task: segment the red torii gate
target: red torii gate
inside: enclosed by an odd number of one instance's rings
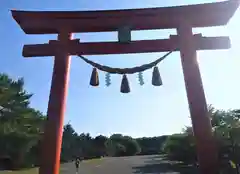
[[[55,56],[51,90],[48,106],[47,119],[42,145],[42,153],[40,170],[40,174],[57,174],[59,173],[63,123],[68,83],[70,64],[70,55],[89,55],[112,54],[155,52],[163,52],[172,50],[178,47],[181,54],[181,58],[186,88],[194,134],[196,138],[198,157],[201,173],[206,174],[214,174],[218,173],[218,161],[217,150],[212,133],[210,119],[208,115],[207,106],[203,88],[199,69],[196,58],[196,50],[205,50],[226,49],[230,48],[230,41],[228,37],[203,37],[200,35],[193,35],[192,28],[226,25],[237,9],[239,5],[239,0],[230,0],[222,2],[184,6],[126,10],[93,11],[77,12],[73,11],[69,12],[57,11],[42,12],[22,11],[12,10],[13,17],[17,22],[26,34],[58,34],[58,40],[43,44],[29,45],[25,45],[23,49],[23,57],[51,56]],[[127,44],[123,44],[114,42],[79,43],[79,39],[72,39],[72,33],[77,32],[93,32],[116,31],[123,26],[130,26],[132,30],[161,29],[166,29],[177,28],[177,36],[161,40],[150,40],[132,41]]]

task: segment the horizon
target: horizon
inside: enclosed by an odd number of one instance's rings
[[[112,86],[105,88],[105,73],[99,71],[100,86],[96,88],[90,87],[89,84],[92,68],[81,60],[75,56],[72,56],[68,94],[64,125],[69,121],[77,133],[88,133],[93,137],[98,136],[100,134],[109,137],[110,134],[119,133],[137,138],[138,137],[152,137],[171,134],[180,132],[186,126],[191,125],[191,123],[179,52],[174,52],[158,65],[164,85],[160,87],[155,87],[151,85],[151,81],[152,69],[143,73],[145,83],[143,87],[138,84],[137,75],[132,75],[128,76],[131,90],[130,94],[120,94],[121,75],[111,75]],[[56,39],[56,35],[25,35],[18,25],[13,19],[9,11],[10,9],[39,10],[99,10],[144,8],[172,6],[210,2],[215,2],[210,0],[180,1],[175,1],[161,2],[157,0],[152,0],[147,3],[140,1],[135,1],[131,4],[126,0],[122,0],[121,3],[115,0],[104,4],[102,0],[97,0],[94,4],[86,0],[81,2],[76,0],[71,4],[64,0],[59,1],[55,0],[51,1],[43,0],[40,2],[33,2],[26,0],[21,4],[15,0],[3,1],[3,6],[0,7],[0,35],[2,39],[1,45],[3,54],[3,58],[0,67],[0,73],[7,73],[13,80],[23,76],[25,83],[25,89],[30,93],[34,94],[31,100],[31,106],[46,114],[52,74],[53,62],[53,57],[22,58],[22,46],[25,44],[43,43],[51,40]],[[230,50],[198,51],[198,61],[201,73],[206,98],[208,104],[212,104],[216,109],[239,109],[240,105],[238,101],[240,94],[237,89],[240,89],[240,83],[236,78],[237,74],[240,74],[239,46],[240,38],[240,25],[237,18],[240,18],[240,10],[238,9],[234,16],[226,26],[193,29],[194,33],[201,33],[205,36],[230,36],[232,46]],[[85,56],[89,59],[104,65],[121,68],[126,67],[131,67],[148,63],[165,54],[166,53],[146,53],[142,54],[107,55],[95,56]],[[171,34],[177,34],[173,28],[169,30],[132,31],[132,40],[155,39],[167,38]],[[88,33],[74,34],[74,38],[80,38],[82,42],[105,41],[117,41],[117,32],[103,32],[101,33]]]

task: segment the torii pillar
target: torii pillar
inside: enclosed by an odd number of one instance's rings
[[[67,31],[63,30],[58,34],[58,40],[60,44],[58,49],[56,49],[54,62],[54,66],[49,101],[48,105],[47,118],[43,140],[41,157],[39,173],[42,174],[59,174],[60,164],[60,158],[62,142],[62,138],[64,117],[66,102],[68,85],[70,68],[70,56],[68,52],[68,43],[72,38],[72,34]]]
[[[50,41],[46,44],[25,45],[23,49],[23,57],[55,56],[54,63],[54,68],[48,108],[46,125],[43,139],[40,174],[59,174],[63,123],[67,92],[70,62],[70,55],[90,55],[117,54],[172,51],[178,48],[181,54],[181,59],[187,95],[194,134],[196,141],[199,166],[202,174],[218,174],[218,151],[214,140],[200,73],[196,57],[196,50],[205,50],[226,49],[230,48],[230,41],[228,37],[204,37],[192,34],[192,28],[199,27],[219,26],[226,25],[237,9],[239,5],[239,0],[230,0],[222,2],[185,6],[128,10],[95,11],[81,12],[44,12],[12,11],[13,17],[21,27],[26,34],[58,34],[58,40],[54,41]],[[124,26],[130,26],[132,30],[165,29],[176,28],[178,35],[169,39],[133,41],[127,44],[123,44],[115,42],[80,43],[78,39],[73,40],[70,35],[75,32],[98,32],[115,31]]]
[[[198,163],[201,165],[202,173],[214,173],[212,174],[218,173],[218,157],[217,146],[215,145],[215,141],[212,134],[212,128],[207,106],[206,100],[202,83],[201,76],[197,60],[197,56],[195,44],[193,40],[192,27],[186,23],[182,23],[182,24],[177,30],[178,36],[179,34],[181,60],[182,64],[185,83],[190,112],[192,123],[193,130],[197,146],[198,156]],[[211,155],[208,154],[211,153]]]

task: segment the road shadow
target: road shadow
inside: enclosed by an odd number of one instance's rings
[[[183,164],[183,163],[178,162],[170,161],[165,158],[160,157],[162,156],[157,157],[155,156],[151,159],[149,158],[144,164],[140,166],[136,166],[132,168],[136,174],[140,173],[143,174],[152,174],[166,173],[177,174],[199,174],[199,172],[197,168],[193,166]]]

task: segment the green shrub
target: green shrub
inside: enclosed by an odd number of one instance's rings
[[[191,135],[183,134],[174,134],[176,135],[169,136],[164,145],[163,146],[163,152],[166,153],[169,158],[169,159],[183,162],[184,163],[191,164],[195,164],[197,160],[196,149],[193,137]]]

